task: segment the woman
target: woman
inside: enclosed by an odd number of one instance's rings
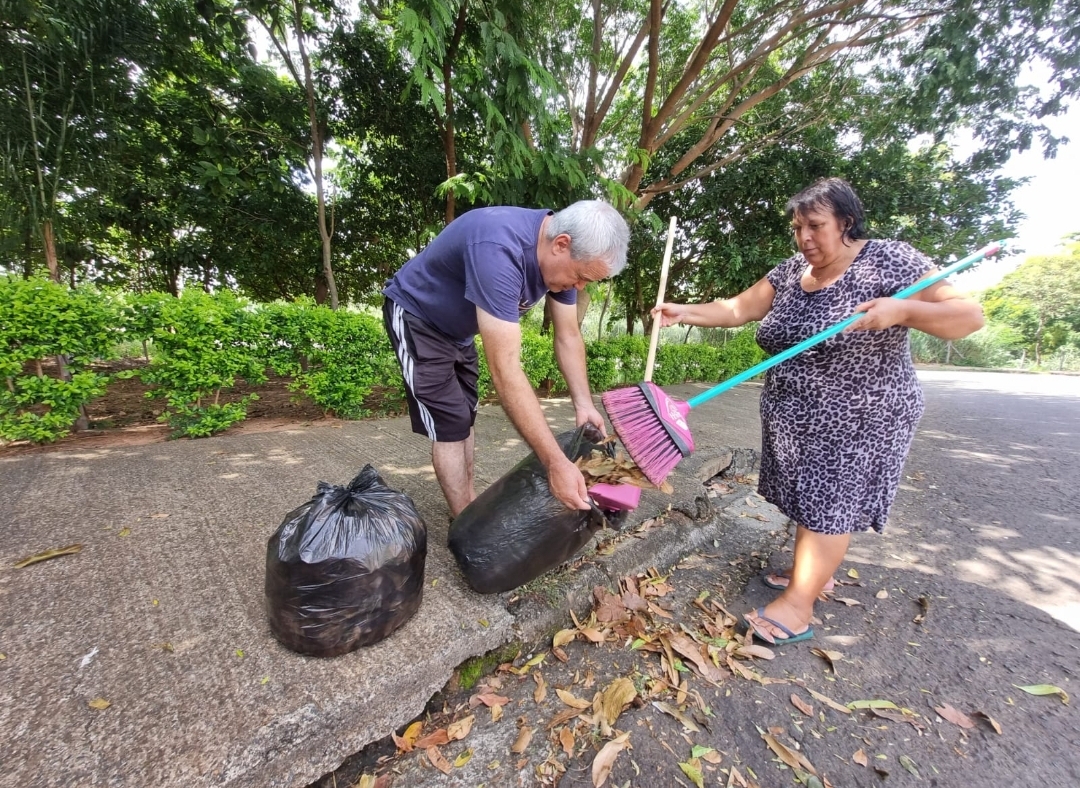
[[[703,304],[662,304],[654,310],[665,326],[676,324],[733,328],[758,320],[757,342],[770,354],[780,352],[857,312],[866,313],[846,331],[768,370],[761,398],[762,456],[759,492],[797,524],[792,567],[763,579],[783,592],[767,605],[745,616],[749,628],[760,638],[774,644],[810,639],[814,601],[833,584],[832,576],[843,560],[852,532],[883,529],[923,407],[922,393],[911,359],[907,329],[914,328],[946,340],[960,339],[983,325],[982,308],[943,280],[904,300],[890,297],[936,270],[931,260],[903,242],[868,240],[862,204],[850,185],[840,178],[822,179],[790,199],[786,208],[799,253],[780,264],[765,277],[734,298]]]

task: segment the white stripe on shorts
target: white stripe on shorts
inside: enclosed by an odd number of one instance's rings
[[[419,399],[416,395],[413,384],[414,359],[410,356],[404,330],[404,311],[397,303],[393,301],[392,324],[393,330],[397,339],[399,361],[402,369],[404,381],[412,394],[418,408],[420,417],[429,438],[433,441],[437,440],[434,420],[429,410]]]

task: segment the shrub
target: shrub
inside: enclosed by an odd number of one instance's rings
[[[309,306],[304,321],[307,337],[304,341],[310,361],[308,370],[299,374],[293,384],[294,390],[301,390],[322,407],[345,419],[358,419],[372,414],[365,404],[375,387],[400,380],[400,373],[388,338],[380,320],[369,315],[342,309],[336,311],[320,306]]]
[[[155,387],[147,396],[164,398],[167,404],[160,420],[168,423],[177,435],[204,437],[223,430],[246,417],[246,405],[258,395],[251,394],[231,403],[220,402],[222,392],[232,387],[238,377],[254,385],[265,381],[265,367],[257,350],[257,343],[262,331],[260,311],[226,290],[212,295],[199,290],[187,290],[178,298],[166,298],[155,304],[161,310],[152,336],[158,352],[152,362],[140,374],[142,381]]]
[[[118,338],[122,320],[118,306],[107,296],[91,288],[74,289],[40,278],[26,280],[8,276],[0,279],[0,376],[5,380],[0,392],[0,439],[51,442],[67,434],[80,416],[84,405],[105,391],[109,377],[87,369],[95,359],[108,357]],[[58,359],[56,376],[45,375],[42,363],[49,359]],[[61,364],[68,375],[61,374]]]

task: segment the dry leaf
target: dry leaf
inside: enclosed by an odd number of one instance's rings
[[[913,623],[922,624],[924,622],[929,610],[929,598],[925,596],[920,596],[918,600],[921,610],[922,611],[913,618]]]
[[[462,719],[454,722],[449,725],[447,730],[448,740],[453,741],[464,739],[470,733],[475,720],[475,715],[470,715]]]
[[[1000,735],[1003,733],[1000,724],[989,715],[981,711],[975,711],[972,715],[979,719],[983,719]]]
[[[571,693],[565,690],[559,689],[555,689],[556,694],[564,704],[573,708],[580,710],[588,709],[592,706],[592,702],[584,700],[575,696]]]
[[[560,729],[559,736],[559,741],[563,750],[568,757],[573,757],[575,745],[575,738],[573,733],[568,726]]]
[[[376,779],[373,775],[363,774],[360,778],[357,783],[354,784],[353,788],[375,788],[376,783]]]
[[[776,654],[769,648],[756,644],[749,644],[736,648],[733,653],[737,656],[752,658],[757,658],[770,660],[775,658]]]
[[[574,718],[579,716],[581,712],[580,710],[571,708],[572,709],[566,709],[556,714],[546,726],[548,730],[563,724]]]
[[[503,705],[490,706],[491,718],[492,722],[497,722],[502,719],[503,713]]]
[[[589,627],[584,627],[578,630],[586,639],[593,643],[603,643],[606,639],[605,632]]]
[[[453,768],[452,766],[435,746],[426,748],[425,752],[426,756],[433,766],[444,774],[450,774]]]
[[[637,696],[637,692],[632,682],[624,677],[615,679],[602,693],[601,709],[603,717],[607,724],[613,726],[625,706],[633,701]]]
[[[810,762],[799,752],[788,747],[779,741],[771,734],[766,733],[761,735],[766,743],[780,758],[783,762],[793,769],[798,768],[811,774],[816,776],[817,772]]]
[[[792,693],[790,697],[791,702],[800,712],[809,717],[813,717],[813,710],[812,706],[804,701],[797,694]]]
[[[473,754],[472,748],[468,748],[456,757],[453,763],[455,768],[460,768],[469,762]]]
[[[553,647],[558,648],[576,639],[577,631],[572,629],[563,629],[556,633],[553,638]]]
[[[909,715],[900,710],[884,708],[875,708],[871,707],[870,710],[874,716],[896,722],[905,723],[909,724],[920,731],[925,730],[925,726],[923,726],[913,714]]]
[[[423,721],[416,721],[408,726],[404,732],[400,737],[392,732],[391,735],[393,740],[401,752],[411,752],[420,735],[423,725]]]
[[[451,742],[446,728],[440,728],[420,738],[416,741],[414,746],[419,749],[426,749],[430,747],[442,746]]]
[[[547,687],[544,677],[538,672],[534,672],[533,676],[537,686],[533,694],[534,701],[538,704],[543,702],[546,697],[547,691]]]
[[[721,753],[709,747],[708,752],[702,753],[701,758],[710,764],[717,765],[722,762],[722,757]]]
[[[863,604],[861,602],[855,599],[843,597],[835,597],[835,601],[840,602],[848,606],[860,606]]]
[[[620,596],[609,593],[605,588],[598,586],[594,590],[594,597],[597,602],[595,613],[597,621],[601,623],[610,623],[624,620],[628,614]]]
[[[934,707],[934,709],[941,717],[954,724],[966,729],[971,729],[975,727],[975,722],[965,714],[956,709],[949,704],[945,704],[939,707]]]
[[[509,698],[491,693],[486,692],[473,695],[470,699],[470,707],[473,708],[480,704],[490,707],[501,706],[510,702]],[[475,699],[476,703],[473,702]]]
[[[630,746],[628,741],[629,733],[627,732],[606,743],[593,760],[591,772],[594,788],[601,788],[606,782],[609,776],[616,758],[620,752]]]
[[[73,544],[65,547],[50,549],[21,560],[14,564],[14,568],[24,568],[33,564],[56,558],[61,556],[75,554],[81,551],[83,544]]]
[[[813,648],[810,652],[825,659],[829,664],[834,674],[837,673],[837,669],[836,664],[842,660],[843,654],[837,651],[817,648]]]
[[[568,657],[564,650],[560,647],[553,647],[552,652],[553,655],[562,662],[565,663],[568,661]]]
[[[729,778],[727,782],[727,788],[732,788],[737,785],[741,788],[748,788],[749,785],[747,781],[741,774],[736,767],[732,766],[729,774]]]
[[[847,572],[847,576],[853,579],[859,579],[859,574],[857,570],[851,567]]]
[[[889,597],[888,591],[885,589],[881,589],[874,595],[878,599],[885,599]]]
[[[108,708],[112,705],[111,702],[101,698],[97,698],[88,702],[88,706],[96,710],[104,710]]]
[[[839,712],[846,714],[851,714],[851,709],[812,689],[807,688],[807,691],[817,700],[822,703]]]
[[[534,729],[524,726],[520,730],[516,740],[512,746],[511,751],[516,754],[522,754],[531,741],[534,733]]]
[[[658,701],[653,701],[652,705],[659,710],[671,716],[680,722],[688,732],[699,733],[701,730],[695,722],[686,715],[666,702]]]
[[[867,756],[863,749],[860,748],[853,754],[852,759],[855,763],[864,767],[868,766],[868,761]]]

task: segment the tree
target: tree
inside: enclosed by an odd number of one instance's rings
[[[5,190],[24,204],[23,216],[39,239],[51,279],[58,281],[57,236],[64,229],[57,226],[62,196],[99,188],[106,179],[115,127],[123,115],[123,104],[130,94],[130,71],[148,58],[153,37],[152,19],[145,4],[130,0],[72,0],[54,5],[28,0],[0,0],[0,89],[0,128],[3,132]]]
[[[1080,241],[1074,241],[1062,254],[1030,257],[1016,270],[1006,276],[998,286],[986,292],[983,297],[988,316],[993,321],[1006,323],[1018,328],[1030,344],[1037,364],[1041,364],[1044,355],[1072,338],[1080,329]]]
[[[249,0],[246,5],[269,36],[281,61],[298,86],[303,89],[309,118],[311,148],[312,176],[316,189],[318,224],[322,250],[323,274],[332,309],[338,309],[339,301],[332,263],[331,233],[326,214],[326,200],[324,192],[323,164],[325,137],[325,116],[315,94],[314,72],[306,40],[318,33],[318,16],[332,13],[334,9],[332,1],[311,0],[307,3],[297,0]],[[289,46],[289,34],[295,40],[299,65],[295,62]],[[321,303],[323,299],[317,289],[317,300]]]
[[[775,2],[724,0],[714,6],[659,0],[626,4],[592,0],[592,16],[573,23],[578,4],[548,4],[556,38],[544,62],[560,82],[570,124],[568,145],[574,150],[604,149],[606,164],[622,167],[619,180],[638,210],[662,194],[678,191],[809,126],[829,124],[852,90],[873,82],[876,93],[889,101],[889,120],[915,133],[930,133],[942,139],[959,126],[970,125],[987,145],[981,155],[1000,163],[1010,150],[1027,148],[1034,134],[1041,134],[1050,153],[1056,143],[1037,120],[1062,111],[1064,100],[1077,92],[1080,52],[1069,4],[1035,0],[956,0],[940,4],[902,0],[782,0]],[[1038,59],[1050,63],[1054,84],[1043,94],[1019,84],[1024,65]],[[791,95],[824,65],[837,64],[842,78],[857,61],[869,79],[818,81],[814,90]]]

